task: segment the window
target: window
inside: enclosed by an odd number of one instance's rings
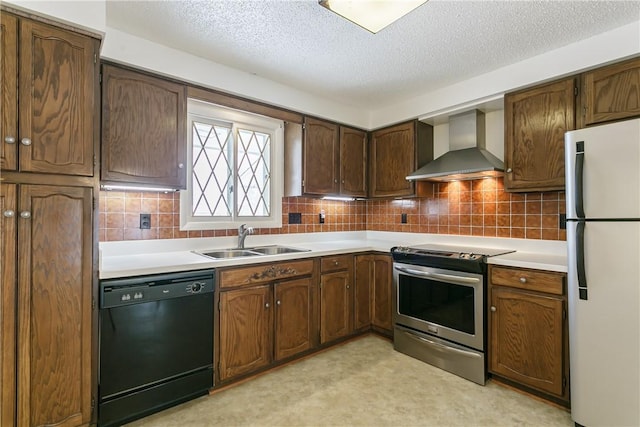
[[[227,108],[201,101],[189,99],[188,104],[188,168],[187,190],[180,193],[180,229],[186,230],[221,229],[235,228],[243,223],[256,227],[282,227],[281,204],[283,189],[283,123],[279,120]]]

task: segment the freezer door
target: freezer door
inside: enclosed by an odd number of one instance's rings
[[[640,426],[640,222],[585,222],[584,238],[585,276],[588,292],[588,300],[578,299],[576,260],[580,248],[575,245],[577,223],[568,223],[567,233],[568,251],[568,275],[571,403],[572,419],[583,426]]]
[[[582,195],[584,218],[640,218],[640,119],[636,119],[569,132],[565,133],[565,159],[567,215],[568,219],[579,217],[580,200]],[[583,147],[584,152],[579,151]]]

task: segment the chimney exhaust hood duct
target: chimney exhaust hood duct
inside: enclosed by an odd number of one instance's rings
[[[409,180],[444,181],[467,180],[502,176],[504,171],[504,163],[485,149],[485,122],[484,113],[478,110],[474,110],[449,117],[449,143],[450,151],[438,158],[428,163],[405,178]]]

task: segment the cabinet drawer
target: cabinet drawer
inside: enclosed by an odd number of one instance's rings
[[[490,281],[492,285],[496,285],[507,286],[515,288],[531,290],[558,295],[563,295],[564,291],[565,273],[552,272],[515,268],[510,268],[490,266]]]
[[[321,271],[322,273],[334,271],[345,270],[351,268],[353,261],[353,255],[341,255],[335,256],[325,257],[321,259]]]
[[[268,264],[263,264],[258,266],[238,268],[221,271],[220,275],[219,284],[219,288],[228,288],[246,285],[252,285],[280,280],[298,276],[303,276],[312,274],[313,270],[313,259],[306,260]]]

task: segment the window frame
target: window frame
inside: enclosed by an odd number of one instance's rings
[[[258,228],[280,228],[282,224],[282,201],[284,190],[284,121],[244,111],[233,109],[197,99],[189,98],[187,102],[187,182],[187,189],[180,191],[180,230],[186,231],[193,230],[210,230],[233,229],[238,227],[242,224]],[[224,122],[232,125],[233,144],[232,175],[233,194],[231,200],[231,217],[193,216],[193,121],[210,124]],[[238,216],[238,147],[239,143],[237,133],[238,127],[270,134],[271,138],[270,146],[270,182],[269,186],[270,200],[270,216]]]

